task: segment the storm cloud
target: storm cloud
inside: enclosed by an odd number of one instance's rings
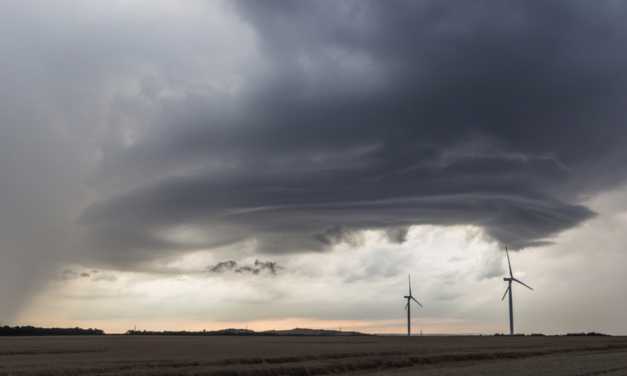
[[[544,245],[596,215],[586,206],[591,198],[623,185],[627,177],[627,125],[627,8],[622,2],[558,1],[350,1],[336,2],[302,1],[171,2],[119,4],[66,1],[64,7],[28,1],[1,3],[0,8],[0,50],[5,58],[0,75],[0,239],[2,283],[17,288],[0,291],[0,300],[15,302],[0,308],[10,318],[20,301],[37,290],[51,264],[72,263],[103,270],[150,271],[191,252],[222,250],[219,260],[298,255],[362,245],[364,230],[377,230],[393,244],[405,243],[409,227],[417,225],[473,225],[482,229],[484,238],[515,250]],[[498,271],[496,264],[489,264],[487,278]],[[248,255],[237,254],[245,244]]]
[[[236,94],[217,100],[210,95],[183,96],[173,103],[156,100],[158,122],[133,144],[103,158],[100,177],[118,180],[125,189],[85,210],[78,223],[89,232],[90,248],[110,256],[117,250],[126,257],[150,258],[256,239],[258,252],[273,254],[322,251],[339,242],[357,244],[360,230],[379,230],[402,235],[402,229],[421,224],[451,225],[470,224],[483,228],[487,237],[516,249],[547,244],[551,237],[594,216],[585,206],[586,197],[617,186],[627,178],[624,127],[627,71],[625,9],[615,3],[596,4],[564,1],[505,3],[490,1],[466,4],[437,1],[405,2],[271,2],[241,2],[234,8],[255,30],[260,55],[257,68],[246,72],[246,86]],[[196,237],[174,241],[165,234],[182,226],[198,230]]]

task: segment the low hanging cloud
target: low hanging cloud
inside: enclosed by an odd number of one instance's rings
[[[78,278],[78,273],[70,269],[66,269],[65,271],[64,269],[58,278],[61,280],[68,281],[73,280]]]
[[[64,281],[71,281],[79,279],[86,279],[94,282],[101,281],[105,281],[114,282],[119,278],[112,272],[102,272],[97,270],[93,270],[85,271],[81,272],[70,269],[65,269],[58,275],[57,279]]]
[[[343,230],[341,226],[335,226],[328,229],[323,233],[314,234],[313,238],[326,246],[331,246],[340,244],[344,243],[354,247],[363,244],[363,240],[359,234],[354,233],[350,231]]]
[[[400,244],[404,243],[407,239],[408,234],[409,230],[408,228],[395,228],[391,229],[388,229],[385,233],[385,235],[389,242],[392,243]]]
[[[277,275],[277,271],[284,268],[276,264],[276,262],[255,260],[254,264],[248,265],[241,265],[234,261],[230,260],[228,261],[220,262],[214,265],[207,267],[208,272],[212,274],[222,274],[226,272],[230,272],[244,274],[258,275],[263,272],[267,272],[273,275]]]

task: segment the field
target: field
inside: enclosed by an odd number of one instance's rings
[[[349,374],[354,375],[543,375],[627,375],[627,337],[375,337],[323,336],[301,337],[184,337],[107,335],[103,336],[29,337],[0,337],[0,375],[269,375]]]

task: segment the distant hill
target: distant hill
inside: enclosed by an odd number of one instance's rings
[[[306,336],[336,336],[340,335],[345,336],[359,336],[370,335],[354,331],[345,331],[329,330],[319,329],[297,328],[289,330],[269,330],[262,333],[268,333],[278,335]]]
[[[225,329],[214,331],[164,331],[128,330],[125,334],[128,335],[162,335],[169,336],[167,335],[176,336],[233,336],[237,335],[246,336],[256,336],[271,335],[261,332],[258,333],[251,330],[243,329],[235,329],[231,328],[229,329]]]
[[[74,335],[104,335],[104,330],[88,328],[90,329],[74,328],[44,328],[29,326],[17,326],[13,327],[3,326],[0,329],[0,336],[51,336]]]
[[[231,328],[214,331],[147,331],[129,330],[124,334],[129,335],[164,335],[187,336],[341,336],[363,336],[367,334],[351,331],[346,332],[344,331],[317,329],[296,328],[289,330],[274,330],[258,332],[246,329],[238,329]]]

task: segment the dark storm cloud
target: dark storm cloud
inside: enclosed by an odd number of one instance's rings
[[[594,216],[585,206],[585,198],[623,183],[627,176],[626,117],[627,81],[627,11],[621,3],[579,1],[457,2],[439,1],[355,1],[333,2],[293,1],[239,2],[234,8],[255,30],[262,55],[256,67],[247,72],[245,88],[236,95],[218,99],[209,94],[195,93],[173,100],[154,100],[159,112],[153,128],[124,149],[104,155],[98,179],[116,181],[117,193],[85,210],[79,221],[96,256],[112,263],[141,262],[191,250],[212,248],[255,238],[258,251],[268,253],[320,251],[339,243],[358,244],[360,230],[383,229],[393,241],[404,242],[407,227],[420,224],[451,225],[470,224],[482,227],[488,237],[516,249],[547,244],[551,237]],[[171,235],[181,228],[194,229],[196,236],[183,239]],[[154,96],[161,89],[150,86]]]
[[[276,275],[278,270],[283,268],[275,263],[277,262],[255,260],[254,264],[250,265],[241,265],[232,260],[228,261],[220,262],[215,265],[209,266],[207,268],[208,272],[214,274],[221,274],[225,272],[231,272],[243,274],[245,273],[249,273],[253,275],[259,275],[261,272],[266,271],[273,275]]]

